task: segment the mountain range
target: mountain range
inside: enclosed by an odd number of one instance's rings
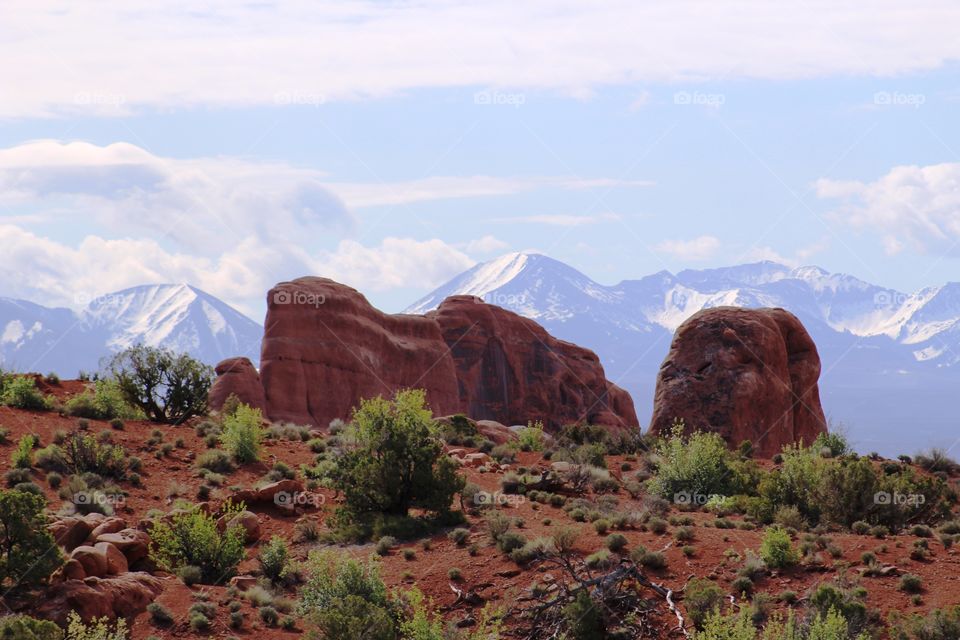
[[[206,363],[214,364],[227,357],[244,354],[257,363],[263,330],[261,326],[214,296],[186,284],[160,284],[138,286],[98,297],[79,312],[64,308],[49,308],[22,300],[0,298],[0,365],[7,370],[52,372],[72,378],[78,371],[95,371],[104,357],[137,343],[170,348],[177,352],[187,352]]]
[[[747,307],[783,307],[798,316],[816,341],[822,362],[820,388],[824,406],[835,427],[845,429],[859,449],[889,454],[935,445],[951,447],[959,422],[953,395],[960,381],[960,283],[951,283],[910,294],[871,284],[849,275],[830,273],[816,266],[793,268],[767,261],[724,268],[682,271],[676,274],[665,271],[607,286],[561,262],[536,253],[514,253],[474,266],[407,308],[406,313],[426,313],[449,295],[470,294],[536,320],[556,336],[592,349],[599,355],[609,378],[631,392],[642,422],[651,415],[656,374],[668,350],[673,332],[687,317],[704,308],[728,305]]]
[[[955,395],[960,383],[960,283],[950,283],[907,294],[813,266],[793,268],[769,261],[722,268],[658,273],[612,285],[601,284],[562,262],[537,253],[512,253],[472,267],[408,307],[404,312],[421,314],[436,308],[446,296],[468,293],[537,321],[556,337],[593,349],[600,357],[609,379],[631,392],[643,427],[650,416],[656,376],[676,328],[695,311],[714,306],[782,307],[798,315],[818,345],[822,366],[820,389],[823,405],[835,428],[845,428],[858,449],[890,455],[932,446],[953,447],[960,426]],[[8,370],[52,372],[71,377],[80,370],[95,370],[104,357],[138,342],[188,353],[210,365],[230,356],[245,356],[258,363],[263,327],[213,296],[185,283],[137,286],[97,298],[80,311],[46,307],[27,301],[0,297],[0,366]]]

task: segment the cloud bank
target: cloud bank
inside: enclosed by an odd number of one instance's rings
[[[227,0],[163,3],[129,0],[122,3],[59,3],[48,0],[10,0],[0,27],[0,59],[31,62],[0,65],[0,86],[11,88],[0,102],[0,117],[32,118],[81,113],[123,115],[142,109],[266,105],[315,107],[329,101],[374,98],[421,88],[508,87],[555,91],[575,97],[588,97],[599,87],[645,82],[680,82],[729,78],[789,79],[847,75],[893,75],[932,69],[960,59],[960,41],[955,36],[960,6],[946,0],[927,0],[904,10],[903,4],[889,0],[871,3],[869,19],[864,19],[862,3],[813,0],[706,2],[691,0],[657,3],[610,0],[578,4],[536,0],[520,3],[507,0],[450,3],[440,0],[389,3],[346,0],[240,3]]]

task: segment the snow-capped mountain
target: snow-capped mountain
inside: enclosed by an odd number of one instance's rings
[[[0,299],[0,364],[6,369],[25,371],[56,372],[63,376],[73,376],[80,370],[95,371],[104,357],[138,343],[169,348],[177,352],[185,352],[209,364],[215,364],[226,357],[244,355],[258,362],[262,327],[228,305],[209,294],[186,284],[159,284],[138,286],[98,297],[79,313],[63,308],[52,309],[21,300]]]
[[[728,305],[747,307],[777,306],[790,310],[801,319],[817,343],[822,362],[821,392],[826,410],[835,421],[845,423],[863,448],[899,453],[919,445],[902,442],[925,432],[927,439],[946,438],[958,427],[951,401],[960,376],[960,282],[907,294],[813,266],[792,268],[769,261],[714,269],[682,271],[675,275],[665,271],[608,286],[596,282],[569,266],[539,253],[514,253],[477,265],[410,306],[407,313],[423,313],[434,308],[448,295],[470,294],[539,321],[554,335],[593,349],[600,356],[609,377],[632,393],[641,419],[651,411],[656,373],[666,353],[674,330],[689,316],[704,308]]]

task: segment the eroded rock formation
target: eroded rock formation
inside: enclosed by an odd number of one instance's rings
[[[688,432],[696,430],[717,432],[732,446],[749,439],[758,455],[773,456],[786,444],[802,441],[809,444],[827,428],[819,397],[818,384],[820,361],[815,344],[800,321],[784,309],[745,309],[733,307],[718,307],[697,312],[678,328],[657,379],[651,432],[667,433],[676,420],[683,420]]]
[[[607,381],[597,355],[588,350],[552,337],[535,322],[468,296],[452,297],[427,316],[385,314],[371,306],[358,291],[325,278],[307,277],[279,284],[268,293],[268,307],[261,358],[261,376],[269,419],[325,427],[334,418],[347,419],[361,398],[392,394],[400,388],[423,388],[435,416],[461,412],[481,420],[493,420],[508,425],[541,419],[550,427],[581,421],[618,428],[635,428],[638,424],[631,399],[626,392]]]

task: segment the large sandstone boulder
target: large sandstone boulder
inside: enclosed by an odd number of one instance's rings
[[[264,336],[261,355],[261,374],[266,396],[267,414],[271,420],[326,427],[333,418],[346,419],[360,399],[379,395],[390,396],[399,388],[415,386],[426,389],[429,404],[436,414],[456,413],[459,400],[455,370],[436,322],[420,316],[386,314],[376,309],[356,290],[325,278],[308,277],[278,284],[268,294]]]
[[[259,374],[251,361],[245,357],[233,357],[222,361],[216,365],[215,370],[217,376],[208,395],[208,404],[211,409],[219,410],[230,395],[235,394],[240,401],[254,408],[266,411],[266,404],[264,391]]]
[[[398,389],[410,387],[425,388],[429,404],[435,415],[464,413],[475,419],[525,425],[528,420],[541,420],[549,427],[580,421],[620,428],[635,428],[638,424],[630,396],[607,380],[596,354],[551,336],[535,322],[468,296],[452,296],[427,316],[385,314],[371,306],[359,292],[329,279],[310,277],[279,284],[268,293],[268,308],[261,357],[261,373],[269,419],[325,427],[333,418],[347,419],[361,398],[392,395]]]
[[[784,309],[746,309],[731,307],[718,307],[697,312],[678,328],[657,380],[651,431],[660,434],[667,433],[677,419],[683,420],[688,431],[700,430],[720,433],[731,447],[749,439],[760,456],[771,456],[779,452],[784,445],[800,441],[810,444],[819,434],[826,432],[826,422],[819,398],[818,384],[820,361],[815,344],[799,320]]]
[[[112,619],[120,617],[131,618],[139,614],[162,592],[163,584],[159,578],[140,572],[129,572],[121,575],[106,578],[88,577],[82,580],[69,580],[53,585],[46,593],[37,610],[38,617],[51,620],[62,626],[66,625],[67,615],[74,610],[85,622],[102,616]]]
[[[451,353],[457,372],[461,411],[477,420],[492,420],[505,424],[525,424],[530,420],[542,420],[546,426],[556,429],[566,424],[584,422],[624,429],[638,426],[632,399],[626,392],[607,380],[598,356],[589,350],[555,338],[534,321],[472,296],[451,296],[427,316],[436,319]]]

